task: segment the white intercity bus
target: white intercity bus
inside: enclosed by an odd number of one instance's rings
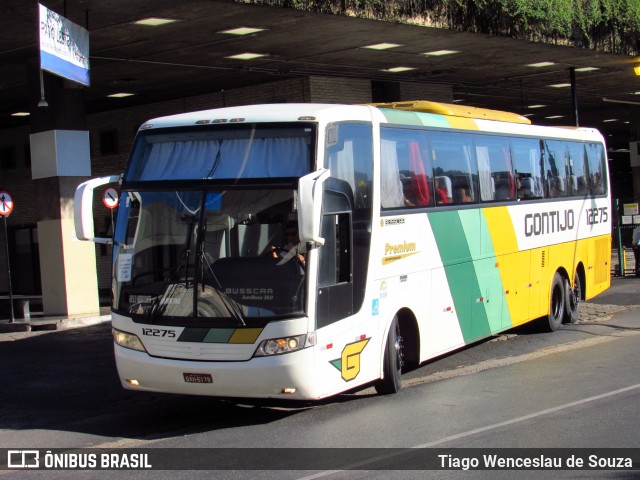
[[[581,301],[592,298],[610,286],[611,216],[607,162],[603,138],[595,129],[536,127],[517,114],[422,101],[370,105],[278,104],[223,108],[158,118],[141,125],[124,174],[90,180],[77,187],[75,204],[77,238],[113,244],[112,322],[117,366],[123,387],[134,390],[231,397],[318,399],[372,384],[379,393],[394,393],[400,388],[402,370],[534,319],[543,330],[553,331],[577,318]],[[120,200],[113,238],[95,238],[93,230],[93,189],[119,182]]]

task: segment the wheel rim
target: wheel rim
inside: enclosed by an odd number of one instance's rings
[[[570,289],[571,293],[570,304],[572,311],[577,311],[581,301],[581,285],[579,277],[576,275],[574,278],[574,288]]]
[[[395,334],[394,345],[395,355],[396,367],[398,374],[400,374],[403,364],[402,342],[402,338],[400,334],[400,330],[399,325],[396,325]]]

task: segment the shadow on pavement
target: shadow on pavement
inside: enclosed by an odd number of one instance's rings
[[[114,360],[110,323],[90,327],[49,333],[19,340],[2,342],[0,349],[0,362],[3,372],[3,384],[0,390],[0,428],[13,430],[40,429],[76,432],[101,436],[151,439],[239,426],[268,423],[294,414],[305,406],[290,409],[260,408],[261,404],[246,405],[208,397],[181,396],[127,391],[120,386]]]

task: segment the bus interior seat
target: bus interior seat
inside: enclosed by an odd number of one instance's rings
[[[274,315],[291,312],[292,303],[296,309],[302,311],[304,300],[304,271],[298,262],[294,259],[278,265],[278,260],[268,256],[259,258],[237,257],[221,258],[213,264],[211,268],[217,280],[225,291],[232,299],[245,306],[260,308],[270,311]]]
[[[447,198],[447,201],[442,200],[441,198],[437,198],[437,204],[450,203],[453,196],[453,192],[451,179],[447,176],[435,176],[436,184],[436,190],[444,190]]]
[[[529,190],[530,192],[534,192],[534,182],[532,177],[523,177],[525,178],[521,178],[521,184],[523,189],[525,190]]]
[[[577,188],[576,192],[580,195],[584,195],[588,193],[588,185],[586,176],[581,176],[577,178]]]
[[[570,189],[571,192],[577,192],[578,188],[578,185],[577,176],[574,175],[570,175],[567,180],[568,180],[568,182]]]
[[[495,193],[494,200],[506,200],[511,198],[511,189],[507,178],[498,178],[494,179],[495,185]]]

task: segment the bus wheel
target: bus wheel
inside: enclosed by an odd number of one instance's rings
[[[564,323],[576,323],[579,317],[579,311],[581,302],[582,290],[580,277],[576,271],[574,278],[574,287],[572,288],[568,279],[564,279],[565,287],[565,306]]]
[[[548,315],[540,319],[540,326],[543,331],[551,332],[557,330],[561,325],[564,317],[565,307],[565,288],[562,276],[556,271],[551,285],[550,296],[550,310]]]
[[[401,387],[402,353],[402,339],[400,335],[400,328],[398,319],[396,315],[391,324],[387,341],[384,353],[383,372],[384,377],[376,382],[375,387],[377,393],[383,395],[397,393]]]

